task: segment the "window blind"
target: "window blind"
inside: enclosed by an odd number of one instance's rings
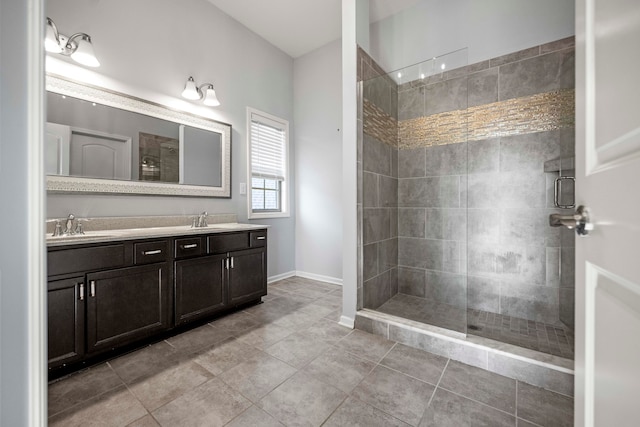
[[[285,181],[286,136],[284,126],[274,121],[256,114],[251,114],[251,159],[252,177]]]

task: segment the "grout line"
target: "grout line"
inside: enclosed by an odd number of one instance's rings
[[[448,359],[442,372],[439,379],[438,380],[431,397],[430,398],[427,405],[427,410],[431,404],[437,390],[440,386],[440,384],[448,366],[451,360],[452,359]]]

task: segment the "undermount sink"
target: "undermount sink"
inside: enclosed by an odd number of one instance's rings
[[[59,242],[80,241],[101,238],[107,238],[112,236],[112,234],[100,233],[92,233],[88,232],[90,233],[82,234],[55,236],[47,235],[45,240],[52,242]]]

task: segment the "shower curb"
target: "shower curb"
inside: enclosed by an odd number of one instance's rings
[[[574,373],[572,360],[479,337],[471,336],[441,328],[404,319],[370,310],[365,309],[356,312],[355,328],[378,335],[390,340],[487,370],[517,380],[571,397],[574,395]]]

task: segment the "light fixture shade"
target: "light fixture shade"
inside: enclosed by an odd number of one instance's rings
[[[60,44],[58,37],[59,37],[52,20],[47,17],[46,34],[44,46],[46,51],[54,53],[60,53],[63,51],[63,47]]]
[[[91,67],[97,67],[101,65],[95,56],[94,50],[89,36],[83,34],[79,37],[75,43],[77,43],[77,46],[74,52],[70,55],[72,59],[81,64]]]
[[[192,100],[198,100],[202,97],[198,89],[194,80],[193,77],[189,77],[188,81],[186,82],[185,87],[182,93],[182,96],[187,99]]]
[[[220,104],[219,100],[217,98],[216,93],[212,85],[208,85],[206,89],[204,98],[203,103],[208,106],[219,106]]]

